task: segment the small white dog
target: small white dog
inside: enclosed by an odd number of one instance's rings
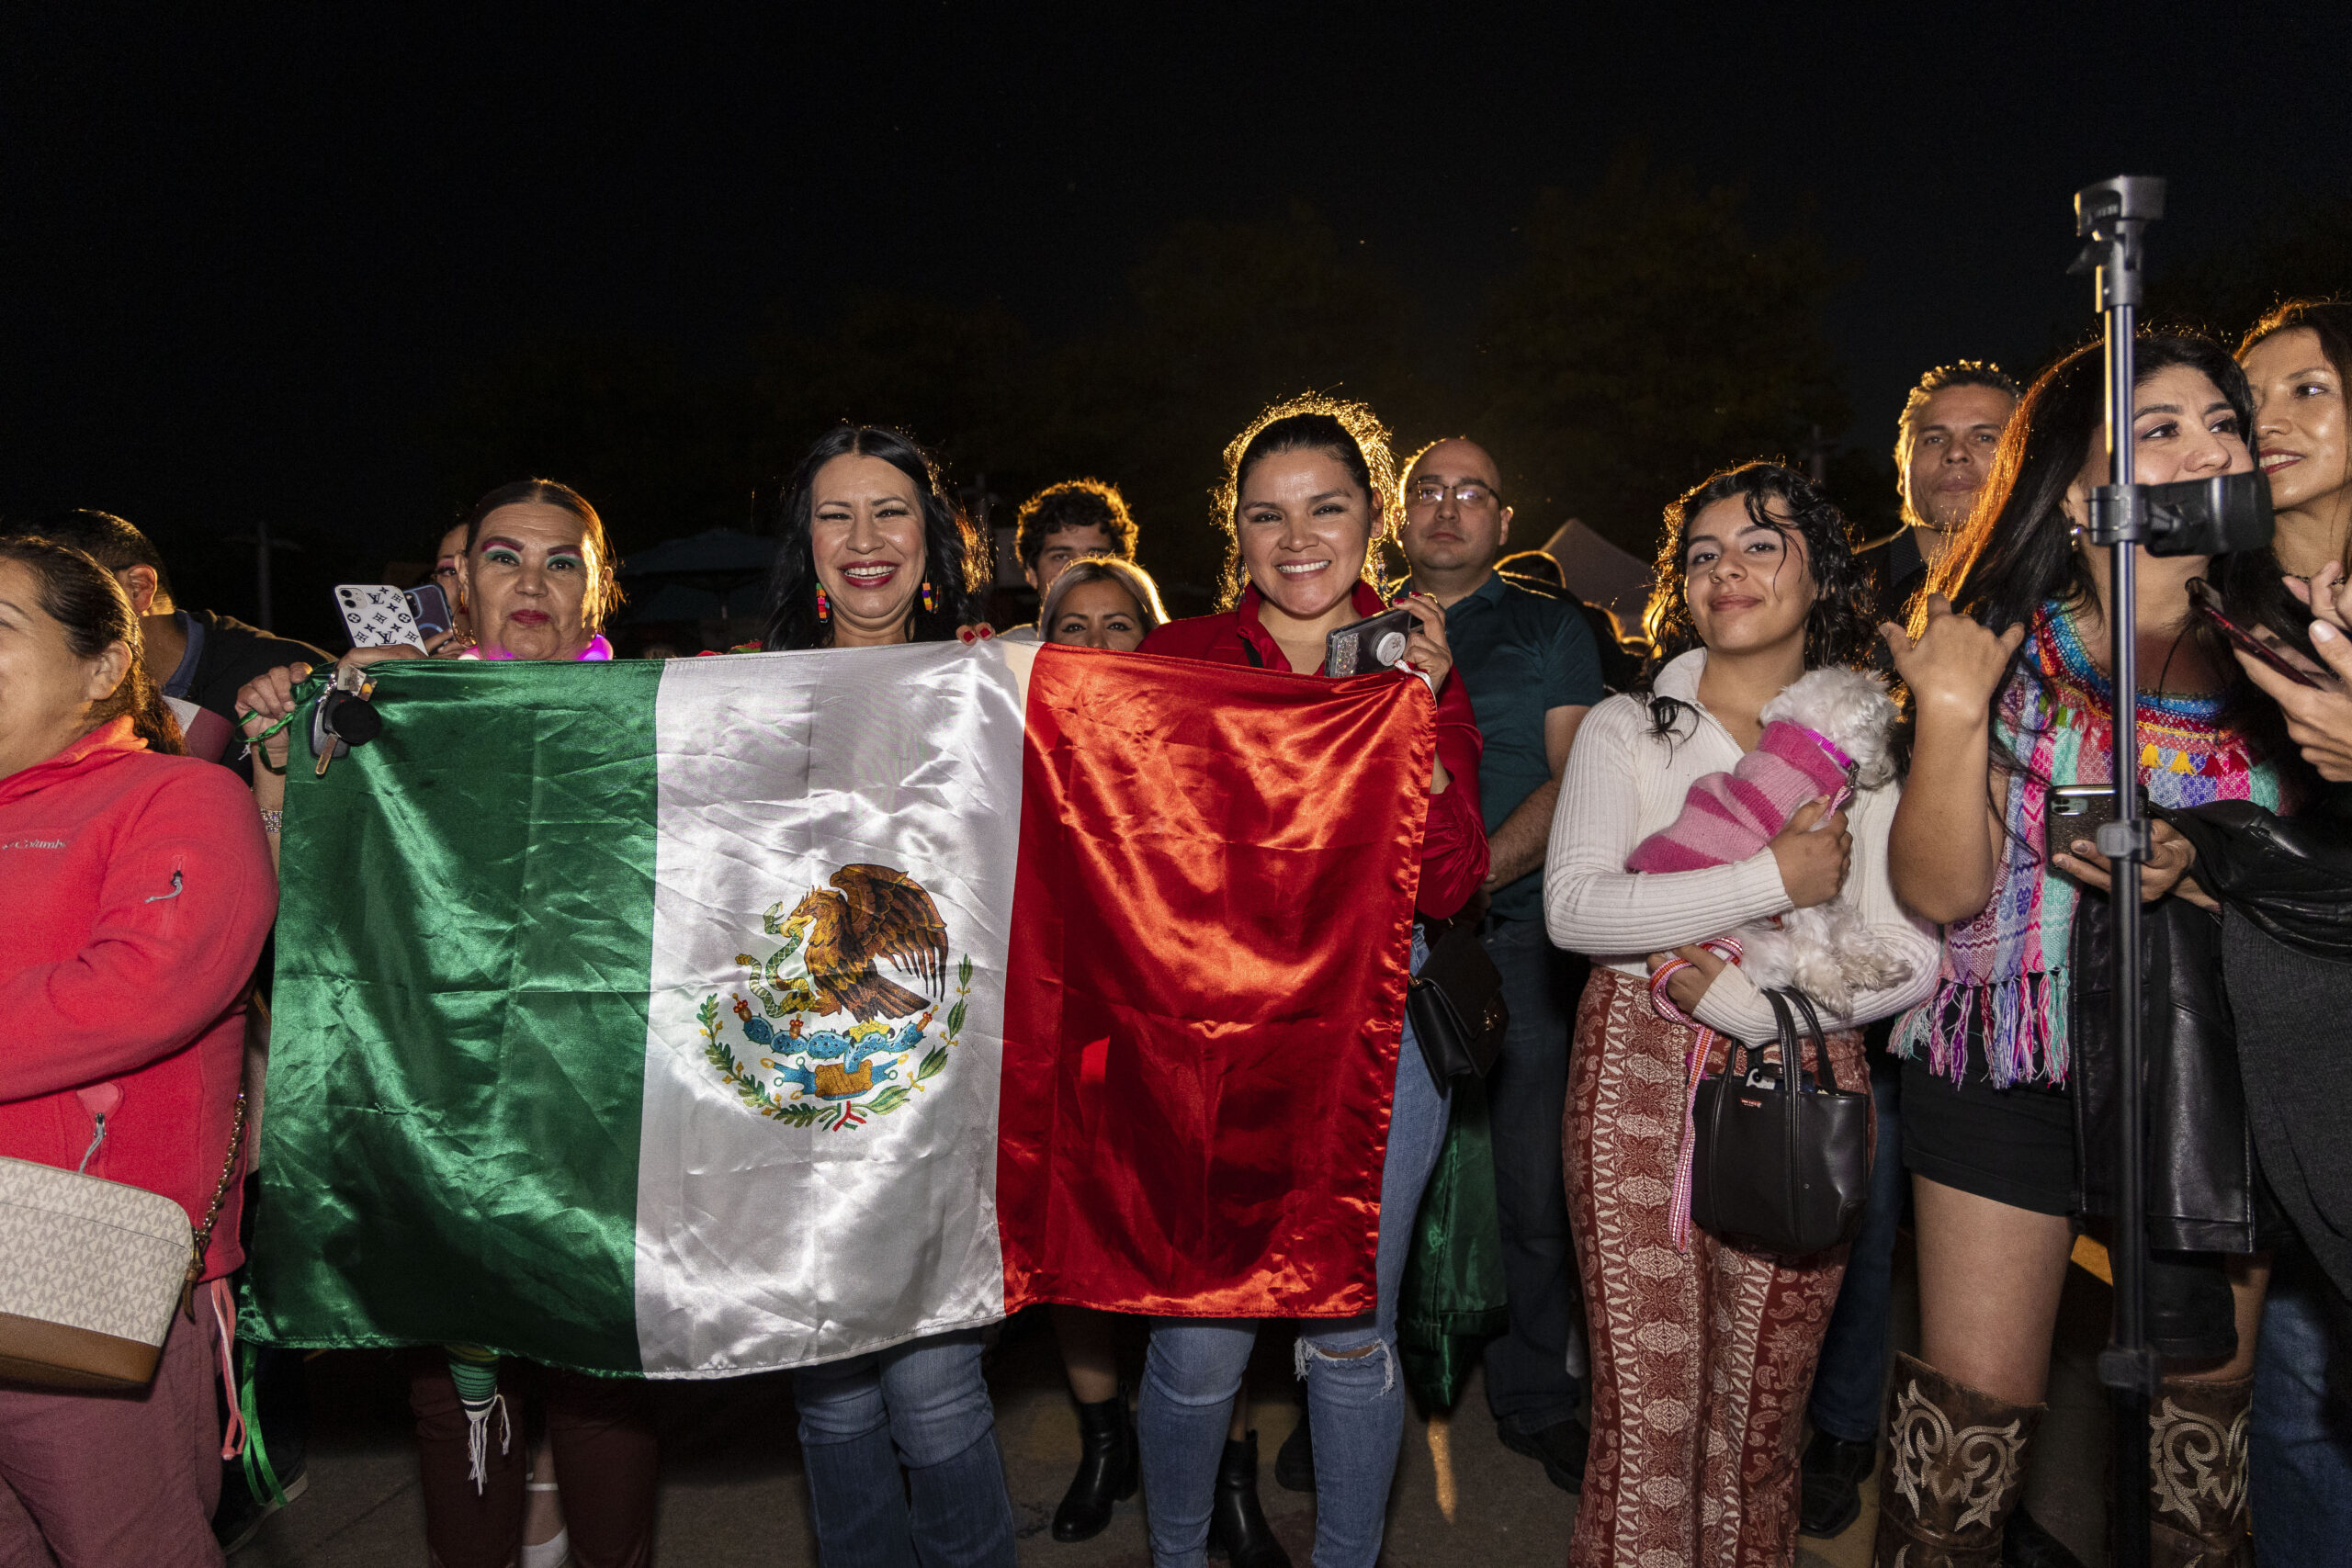
[[[1691,785],[1677,822],[1643,840],[1627,862],[1628,870],[1670,872],[1736,863],[1761,850],[1807,800],[1883,786],[1895,776],[1891,738],[1898,712],[1881,676],[1848,669],[1826,668],[1807,672],[1762,708],[1763,739],[1731,773],[1707,775]],[[1829,1013],[1849,1017],[1860,992],[1894,987],[1911,977],[1912,961],[1894,945],[1868,929],[1844,891],[1826,903],[1741,926],[1730,933],[1743,947],[1742,968],[1759,987],[1801,989]]]
[[[1849,1016],[1859,993],[1895,987],[1911,977],[1911,959],[1864,924],[1846,891],[1826,903],[1743,926],[1734,933],[1745,951],[1742,966],[1759,987],[1794,987],[1837,1015]],[[1768,726],[1778,720],[1793,724],[1832,742],[1849,759],[1853,789],[1881,788],[1895,776],[1891,736],[1899,713],[1881,677],[1838,667],[1809,671],[1766,705],[1758,716]]]

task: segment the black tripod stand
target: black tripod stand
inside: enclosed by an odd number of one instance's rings
[[[2114,1296],[2112,1338],[2098,1360],[2100,1381],[2109,1391],[2116,1412],[2111,1494],[2116,1568],[2143,1568],[2150,1562],[2149,1410],[2161,1373],[2146,1334],[2146,1164],[2141,1000],[2141,875],[2152,842],[2138,788],[2135,547],[2150,541],[2146,489],[2133,482],[2134,318],[2144,295],[2141,247],[2145,225],[2163,216],[2164,181],[2145,176],[2118,176],[2076,193],[2077,235],[2088,243],[2070,270],[2094,274],[2098,309],[2104,318],[2107,391],[2106,430],[2112,481],[2094,491],[2089,508],[2089,539],[2112,552],[2109,602],[2116,802],[2115,818],[2098,829],[2096,847],[2112,864],[2113,1032],[2120,1085],[2116,1231],[2111,1257]]]

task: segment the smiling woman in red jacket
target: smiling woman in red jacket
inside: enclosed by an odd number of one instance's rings
[[[139,623],[121,587],[85,555],[40,539],[0,539],[0,900],[9,925],[0,973],[0,1155],[71,1169],[82,1166],[104,1111],[105,1128],[85,1173],[172,1197],[199,1224],[220,1179],[240,1082],[245,988],[276,908],[276,886],[253,802],[231,771],[181,755],[178,733],[142,664]],[[221,1475],[208,1341],[193,1322],[175,1316],[152,1385],[141,1395],[44,1393],[0,1382],[0,1479],[23,1507],[0,1507],[0,1560],[211,1566],[223,1561],[209,1525]],[[238,1265],[238,1184],[232,1181],[204,1262],[203,1279],[224,1277]],[[49,1543],[9,1539],[32,1528]]]
[[[1365,405],[1307,397],[1270,409],[1227,446],[1220,520],[1233,540],[1227,570],[1227,612],[1159,627],[1140,651],[1320,676],[1328,634],[1383,610],[1383,598],[1365,580],[1374,547],[1395,531],[1396,489],[1385,429]],[[1359,1318],[1302,1325],[1296,1361],[1307,1385],[1317,1506],[1315,1562],[1325,1568],[1374,1568],[1403,1428],[1403,1387],[1396,1359],[1396,1300],[1415,1215],[1444,1136],[1446,1112],[1408,1024],[1398,1055],[1382,1180],[1375,1312]],[[1254,1438],[1218,1447],[1256,1336],[1255,1322],[1173,1315],[1154,1320],[1137,1417],[1152,1555],[1159,1568],[1198,1564],[1214,1519],[1235,1568],[1271,1568],[1289,1560],[1261,1522],[1238,1511],[1255,1470]],[[1489,860],[1476,788],[1482,740],[1445,638],[1444,610],[1419,593],[1402,601],[1414,619],[1404,659],[1429,677],[1436,700],[1436,752],[1422,844],[1418,913],[1442,920],[1461,911],[1484,879]],[[1419,970],[1428,948],[1417,925],[1411,964]]]

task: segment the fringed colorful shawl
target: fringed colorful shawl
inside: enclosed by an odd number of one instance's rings
[[[2070,1064],[2067,1034],[2072,924],[2079,886],[2043,864],[2044,814],[2049,790],[2057,784],[2104,784],[2113,780],[2112,684],[2088,656],[2064,607],[2053,602],[2037,618],[2029,660],[1999,698],[1994,722],[1996,740],[2023,765],[2009,779],[2002,859],[1992,897],[1982,912],[1946,930],[1940,981],[1935,997],[1903,1017],[1891,1048],[1908,1058],[1924,1047],[1934,1072],[1960,1082],[1972,1025],[1981,1032],[1990,1077],[1998,1089],[2030,1082],[2066,1083]],[[2280,774],[2246,736],[2222,726],[2233,693],[2204,695],[2140,695],[2138,774],[2153,804],[2177,809],[2224,799],[2248,799],[2276,810],[2280,805]]]

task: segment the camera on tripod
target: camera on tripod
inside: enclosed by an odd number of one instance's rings
[[[2068,271],[2095,276],[2096,308],[2109,318],[2110,359],[2110,450],[2117,459],[2117,483],[2098,487],[2091,497],[2089,534],[2094,545],[2140,544],[2153,556],[2212,556],[2267,547],[2275,526],[2267,479],[2257,471],[2152,486],[2130,484],[2132,424],[2131,342],[2134,313],[2143,298],[2142,247],[2145,226],[2164,215],[2165,183],[2160,177],[2123,175],[2085,187],[2075,195],[2077,235],[2087,243]]]
[[[2269,546],[2275,526],[2268,479],[2258,470],[2138,488],[2145,514],[2142,542],[2153,557],[2212,556],[2251,550]]]

